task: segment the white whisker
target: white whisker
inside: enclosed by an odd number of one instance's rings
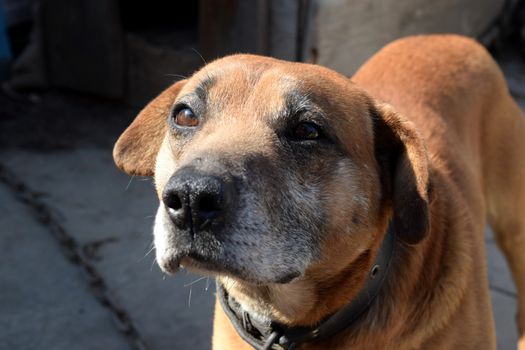
[[[143,261],[154,249],[155,251],[155,247],[153,244],[151,247],[141,259],[139,259],[139,262]]]
[[[178,78],[183,79],[187,79],[187,76],[181,75],[179,74],[167,73],[166,76],[169,76]]]
[[[206,277],[206,281],[205,290],[207,292],[209,288],[210,284],[210,278],[208,277]]]
[[[124,191],[127,191],[129,188],[135,176],[136,175],[132,175],[127,185],[128,186],[126,186]]]
[[[207,63],[205,59],[203,57],[196,49],[192,47],[191,50],[193,50],[201,59],[206,66],[207,64]]]
[[[197,279],[192,282],[185,284],[184,287],[192,286],[193,284],[197,283],[202,280],[206,278],[204,275],[203,277],[201,277]]]

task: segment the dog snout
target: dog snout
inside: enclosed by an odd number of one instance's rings
[[[176,172],[167,183],[163,192],[163,201],[168,211],[169,216],[175,225],[180,229],[189,230],[195,233],[221,223],[227,214],[232,198],[233,191],[232,185],[216,176],[203,173],[193,168],[183,168]]]

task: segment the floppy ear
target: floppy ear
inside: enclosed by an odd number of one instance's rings
[[[427,152],[424,144],[413,124],[401,116],[388,104],[376,104],[373,108],[375,154],[380,167],[383,189],[391,199],[393,207],[393,222],[397,237],[409,244],[416,244],[427,236],[430,225],[429,204],[430,188]]]
[[[145,107],[119,138],[114,147],[113,152],[114,163],[122,170],[130,175],[153,176],[154,172],[156,157],[165,136],[167,128],[167,118],[171,108],[179,92],[187,80],[183,80],[174,84],[165,90]]]

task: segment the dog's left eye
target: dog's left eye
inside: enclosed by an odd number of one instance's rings
[[[198,118],[190,108],[185,107],[175,112],[173,116],[175,124],[182,127],[194,127],[198,125],[199,124],[199,120]]]
[[[313,140],[321,138],[321,132],[318,126],[312,123],[308,122],[302,122],[295,126],[291,131],[290,136],[297,140]]]

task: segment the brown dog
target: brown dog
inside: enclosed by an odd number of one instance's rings
[[[208,64],[189,79],[174,84],[150,103],[118,140],[114,150],[115,163],[128,174],[154,176],[160,204],[153,233],[160,268],[173,274],[182,265],[192,271],[216,276],[223,306],[216,306],[213,345],[215,349],[250,349],[231,324],[243,319],[239,332],[259,335],[268,348],[285,348],[292,343],[302,349],[495,349],[495,335],[488,288],[483,232],[487,216],[511,267],[519,293],[518,321],[523,350],[525,326],[525,118],[510,95],[501,72],[486,50],[472,40],[456,36],[420,36],[396,41],[372,57],[351,80],[323,67],[249,55],[233,55]],[[260,324],[285,326],[266,337]],[[313,336],[303,341],[286,331],[306,330]],[[285,334],[280,346],[268,338]],[[347,325],[332,321],[342,314]],[[329,333],[317,327],[321,324],[330,329]]]

